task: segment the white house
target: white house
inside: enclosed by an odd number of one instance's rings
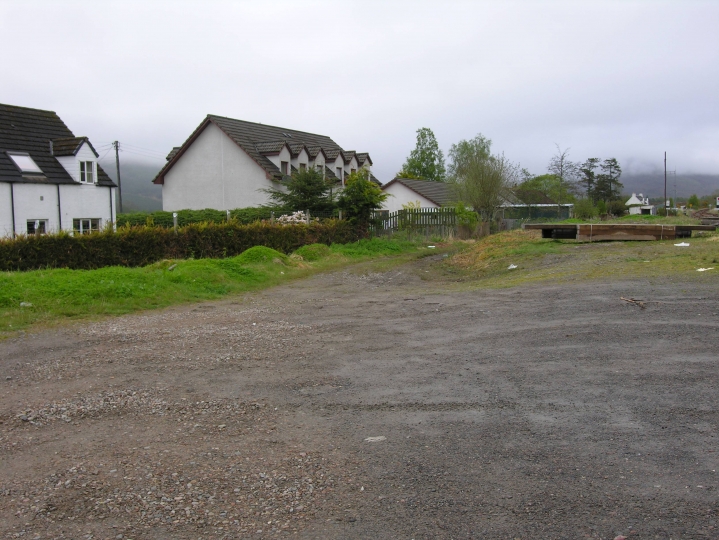
[[[451,191],[451,187],[448,183],[413,179],[400,178],[396,178],[382,186],[382,190],[389,196],[383,204],[382,209],[390,212],[394,212],[402,209],[403,205],[419,202],[421,208],[437,208],[448,205],[452,206],[457,199]]]
[[[322,170],[327,179],[343,185],[346,175],[364,166],[371,172],[372,161],[367,153],[357,154],[353,151],[345,151],[329,137],[305,132],[212,115],[208,115],[181,147],[175,147],[167,157],[167,163],[152,182],[162,185],[163,210],[169,211],[210,208],[224,210],[264,205],[270,202],[266,189],[283,189],[281,181],[295,172],[311,166]]]
[[[19,234],[41,234],[63,230],[83,233],[98,230],[115,221],[115,185],[98,164],[98,155],[87,137],[75,137],[55,112],[0,104],[0,236],[15,236]]]
[[[638,197],[634,192],[625,204],[628,207],[630,215],[656,215],[656,208],[654,205],[650,205],[648,198],[644,198],[643,194],[639,193]]]

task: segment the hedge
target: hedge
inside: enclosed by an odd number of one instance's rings
[[[266,246],[284,253],[290,253],[302,246],[317,243],[329,245],[354,242],[368,235],[367,230],[348,221],[331,220],[307,225],[283,225],[258,222],[248,225],[242,225],[236,222],[194,224],[178,228],[177,234],[171,229],[143,226],[118,228],[117,233],[109,230],[82,235],[71,235],[67,233],[22,237],[0,240],[0,271],[30,270],[48,268],[93,269],[108,266],[144,266],[163,259],[220,258],[235,256],[253,246]]]
[[[172,212],[160,211],[144,212],[122,213],[117,216],[117,226],[136,226],[151,225],[169,228],[173,227],[173,219]],[[288,210],[280,208],[266,207],[250,207],[231,210],[230,215],[231,219],[241,224],[248,224],[263,220],[269,220],[274,212],[275,217],[285,214],[291,214],[295,210]],[[227,223],[227,215],[225,211],[210,209],[202,210],[178,210],[178,226],[203,223]]]

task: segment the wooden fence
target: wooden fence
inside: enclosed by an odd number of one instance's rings
[[[429,236],[437,235],[444,237],[457,234],[458,222],[457,216],[454,208],[424,208],[420,209],[405,209],[394,212],[382,211],[375,212],[372,229],[375,234],[391,234],[398,231],[406,231],[410,234]]]

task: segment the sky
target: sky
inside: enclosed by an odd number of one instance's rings
[[[558,144],[576,162],[591,157],[617,157],[626,173],[642,173],[660,169],[667,151],[669,168],[686,173],[719,174],[719,1],[452,1],[231,1],[64,1],[0,0],[0,43],[4,67],[0,81],[0,103],[55,110],[76,135],[86,135],[104,154],[110,141],[120,140],[123,160],[148,160],[161,165],[170,149],[181,144],[209,113],[327,135],[345,149],[370,152],[375,175],[385,183],[392,179],[415,144],[417,128],[432,128],[445,154],[453,143],[482,134],[493,141],[492,149],[536,174],[543,174]]]

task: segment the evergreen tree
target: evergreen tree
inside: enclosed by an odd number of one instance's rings
[[[433,181],[444,181],[446,173],[443,154],[439,147],[434,134],[430,128],[420,128],[417,132],[417,140],[415,149],[410,154],[397,176],[404,178],[415,178]]]
[[[345,186],[338,199],[338,207],[344,212],[346,219],[353,219],[365,224],[370,222],[373,210],[374,211],[382,207],[382,203],[390,196],[383,192],[380,186],[370,180],[369,170],[362,168],[361,169],[347,176],[345,182]]]
[[[579,166],[580,178],[579,183],[582,184],[585,190],[587,199],[594,200],[594,190],[597,178],[595,171],[599,166],[600,158],[588,158],[584,163]]]
[[[618,161],[614,158],[604,159],[600,166],[601,173],[596,176],[595,195],[596,199],[602,200],[608,203],[612,201],[620,198],[621,192],[623,185],[619,181],[622,171]]]
[[[287,191],[272,189],[264,189],[263,191],[269,194],[270,198],[276,205],[288,210],[296,211],[329,212],[335,209],[336,205],[332,193],[331,185],[324,178],[321,171],[310,167],[294,172],[289,180],[282,182]]]

